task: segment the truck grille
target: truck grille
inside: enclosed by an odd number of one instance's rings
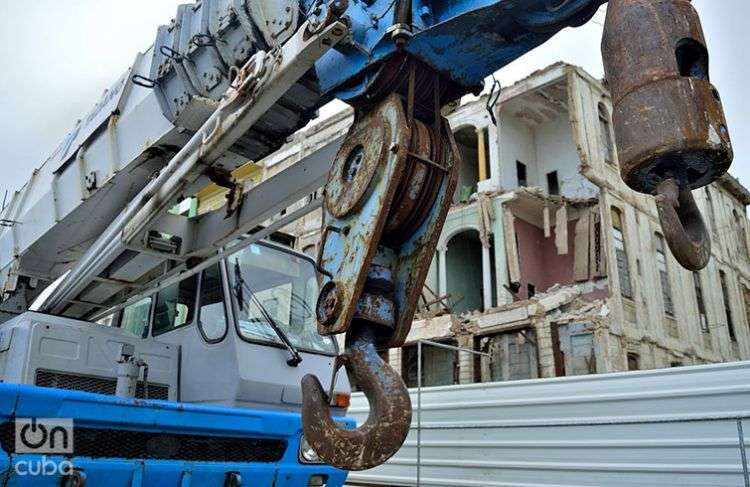
[[[201,462],[272,463],[280,461],[287,449],[287,440],[276,439],[220,437],[196,435],[147,432],[121,430],[74,427],[73,456],[78,457],[132,459],[176,460]],[[15,449],[15,436],[14,423],[7,422],[0,425],[0,442],[7,453],[13,453]]]
[[[35,380],[35,385],[42,387],[82,391],[110,395],[114,395],[116,390],[116,379],[68,374],[43,370],[37,370]],[[149,399],[168,400],[169,387],[162,384],[149,383],[148,387]],[[139,381],[136,389],[136,398],[144,398],[144,385],[142,381]]]

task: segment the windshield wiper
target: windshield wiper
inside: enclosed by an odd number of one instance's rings
[[[286,361],[288,365],[295,367],[299,365],[303,359],[297,348],[293,345],[288,336],[281,328],[273,317],[267,311],[243,277],[239,263],[239,259],[236,259],[234,267],[235,281],[235,294],[241,311],[244,305],[243,289],[247,291],[252,301],[260,311],[263,317],[268,323],[277,335],[291,356]]]

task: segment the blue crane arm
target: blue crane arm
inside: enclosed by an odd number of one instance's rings
[[[411,0],[411,38],[402,48],[469,92],[479,87],[487,76],[545,42],[565,27],[583,25],[607,0]],[[330,98],[337,98],[348,101],[362,94],[375,74],[373,68],[400,49],[391,41],[395,26],[399,24],[398,7],[401,0],[380,0],[362,1],[350,0],[345,15],[351,27],[351,40],[328,53],[316,65],[322,91]],[[303,0],[305,13],[313,17],[319,2],[315,0]]]

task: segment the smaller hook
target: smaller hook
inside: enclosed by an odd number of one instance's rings
[[[354,321],[347,333],[347,344],[345,353],[336,360],[334,375],[340,366],[344,365],[354,381],[364,393],[370,404],[371,411],[364,424],[353,430],[345,430],[331,418],[329,407],[330,400],[316,376],[306,375],[302,380],[303,401],[302,410],[302,421],[305,438],[325,463],[341,469],[355,471],[370,469],[383,463],[398,451],[406,438],[411,424],[412,408],[408,390],[400,376],[378,355],[375,345],[374,325],[364,321]]]
[[[656,204],[662,228],[667,242],[677,261],[685,268],[692,271],[702,270],[709,263],[711,248],[711,240],[699,209],[696,204],[691,191],[687,185],[680,185],[673,177],[662,181],[654,191]]]

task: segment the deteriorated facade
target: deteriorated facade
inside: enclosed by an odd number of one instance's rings
[[[750,193],[729,175],[694,194],[709,223],[713,244],[711,264],[698,274],[681,269],[665,245],[652,198],[634,192],[621,183],[610,116],[612,103],[604,85],[579,68],[557,63],[502,91],[490,114],[485,96],[460,105],[448,115],[463,159],[459,184],[425,287],[421,306],[406,346],[388,353],[389,360],[411,387],[417,383],[416,340],[427,339],[487,353],[482,357],[425,345],[422,380],[427,385],[523,379],[666,367],[750,359],[750,270],[746,210]],[[297,135],[283,150],[261,163],[265,179],[347,131],[352,113],[345,111]],[[317,210],[287,229],[298,249],[316,255],[321,216]],[[312,194],[301,206],[319,197]]]

